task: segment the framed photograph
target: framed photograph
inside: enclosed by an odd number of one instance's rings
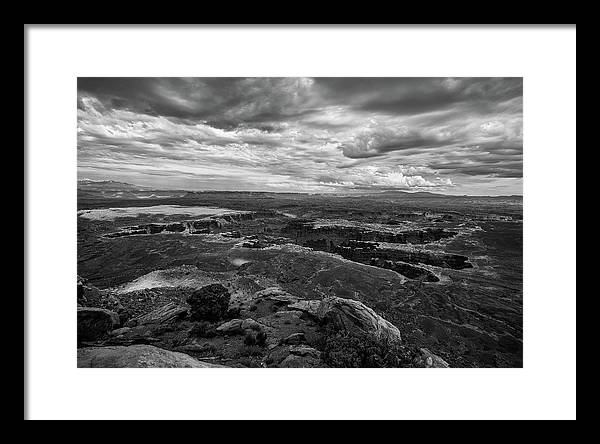
[[[373,27],[58,27],[32,26],[26,29],[27,188],[26,388],[29,418],[177,419],[575,419],[575,237],[548,248],[557,231],[575,233],[575,26],[530,28]],[[133,409],[111,403],[109,386],[141,406]],[[223,406],[232,396],[256,400],[252,408]],[[556,398],[536,409],[551,378]],[[49,382],[61,374],[61,405],[55,407],[57,385]],[[557,263],[556,257],[573,257],[572,264]],[[158,387],[149,400],[147,386]],[[558,346],[562,359],[551,357]]]

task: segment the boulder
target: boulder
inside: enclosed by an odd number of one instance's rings
[[[371,335],[380,340],[384,340],[392,342],[401,342],[401,334],[397,327],[377,314],[370,308],[358,301],[354,300],[335,297],[331,297],[323,300],[320,305],[318,316],[325,323],[333,327],[335,330],[352,334],[362,334]]]
[[[293,354],[289,354],[277,367],[284,368],[311,368],[323,366],[320,360],[309,356],[307,357],[298,356]]]
[[[234,319],[226,322],[217,327],[216,331],[220,333],[230,335],[241,334],[248,330],[259,332],[264,332],[265,329],[263,325],[252,319],[249,318],[244,320],[238,319]]]
[[[324,363],[321,359],[321,352],[313,348],[306,345],[289,346],[285,345],[280,345],[271,349],[266,359],[266,363],[269,367],[292,368],[301,368],[324,367]]]
[[[448,363],[440,357],[434,354],[426,348],[420,348],[419,355],[415,358],[414,362],[418,367],[433,368],[448,368],[450,367]]]
[[[147,324],[147,325],[129,328],[130,327],[125,327],[113,330],[107,339],[103,341],[102,346],[114,345],[150,344],[160,342],[160,339],[153,336],[154,332],[153,330],[154,324]]]
[[[218,327],[216,329],[217,332],[228,335],[232,335],[244,333],[243,332],[242,324],[244,321],[240,319],[233,319],[222,324]]]
[[[266,299],[277,303],[288,304],[297,303],[300,299],[297,297],[292,295],[277,287],[270,287],[263,290],[259,291],[255,293],[254,298],[259,299]]]
[[[288,305],[296,303],[301,300],[297,297],[277,287],[271,287],[256,292],[244,301],[244,307],[247,307],[248,311],[256,312],[254,318],[261,317],[280,310],[286,310]]]
[[[280,362],[278,366],[284,368],[306,368],[319,367],[323,366],[321,359],[321,353],[312,347],[299,345],[301,346],[296,346],[290,347],[288,356]]]
[[[242,330],[246,330],[248,329],[256,331],[260,331],[264,330],[263,326],[261,324],[254,320],[250,318],[248,318],[243,321],[241,325]]]
[[[265,361],[266,364],[271,367],[276,367],[290,354],[289,350],[289,346],[281,345],[276,345],[269,348],[269,353],[266,358]]]
[[[109,332],[110,336],[119,336],[127,333],[131,331],[131,328],[127,327],[121,327],[123,328],[118,328]]]
[[[100,308],[90,307],[77,307],[77,334],[78,342],[89,341],[96,341],[106,338],[113,329],[119,326],[119,316],[114,312]]]
[[[294,310],[298,310],[306,313],[314,317],[318,316],[321,301],[317,300],[302,300],[288,305],[288,309]]]
[[[149,324],[159,324],[168,322],[172,320],[178,319],[186,315],[188,311],[187,307],[171,302],[163,306],[144,315],[138,317],[131,320],[131,324],[136,325],[134,326]]]
[[[282,344],[295,345],[306,343],[306,338],[304,332],[300,332],[289,335],[281,341]]]
[[[313,348],[306,345],[299,345],[290,347],[290,352],[291,354],[303,357],[311,357],[317,359],[321,359],[321,352]]]
[[[202,368],[223,367],[218,365],[205,363],[183,353],[166,350],[150,345],[131,345],[125,346],[91,347],[78,349],[77,358],[78,364],[78,368],[91,368],[95,367],[106,368]]]

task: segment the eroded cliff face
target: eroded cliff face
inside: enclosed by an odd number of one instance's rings
[[[106,234],[105,237],[110,238],[114,238],[137,235],[143,235],[156,234],[165,232],[180,233],[186,232],[190,234],[206,234],[218,232],[224,228],[244,222],[253,219],[253,214],[249,212],[241,212],[203,218],[196,220],[166,223],[154,223],[122,227],[120,231]]]
[[[435,274],[428,270],[423,268],[408,264],[404,262],[387,260],[376,257],[371,257],[369,264],[380,268],[392,270],[404,276],[409,279],[421,280],[425,282],[439,282],[439,278]]]
[[[337,245],[349,240],[360,241],[380,242],[406,244],[426,244],[455,236],[458,232],[448,231],[442,228],[433,228],[406,230],[400,231],[377,230],[353,226],[338,225],[334,224],[326,225],[319,225],[312,221],[292,221],[281,231],[301,243],[309,241],[319,241],[324,240],[330,243]]]
[[[429,265],[437,267],[456,269],[472,268],[472,264],[468,262],[468,257],[461,255],[440,253],[429,251],[417,251],[397,249],[376,248],[370,248],[356,247],[351,243],[348,245],[341,245],[332,250],[345,258],[363,263],[366,263],[374,259],[396,262],[400,261],[405,263]]]
[[[392,225],[380,223],[377,227],[344,225],[344,221],[339,222],[324,220],[290,220],[279,230],[275,232],[265,227],[256,235],[257,227],[248,225],[249,222],[268,221],[281,216],[275,213],[262,214],[258,215],[251,212],[239,212],[193,220],[159,223],[151,223],[122,227],[119,231],[106,234],[105,238],[114,238],[165,233],[201,234],[219,234],[224,237],[242,238],[240,246],[244,248],[265,248],[275,244],[290,243],[320,251],[336,254],[346,259],[360,263],[394,271],[410,279],[415,279],[427,282],[438,282],[440,277],[423,266],[430,266],[457,270],[473,267],[466,256],[414,249],[390,248],[385,246],[394,245],[419,246],[433,243],[454,237],[458,232],[442,228],[432,227],[418,229],[402,227],[405,221]],[[426,215],[431,218],[440,215]],[[427,216],[416,215],[422,219]]]
[[[296,243],[317,250],[337,254],[346,259],[361,263],[395,271],[410,279],[418,279],[427,282],[438,282],[439,278],[431,271],[415,265],[426,265],[457,270],[472,267],[466,256],[454,254],[448,254],[422,250],[380,247],[380,243],[407,245],[419,245],[428,244],[456,236],[459,233],[439,228],[428,228],[421,230],[388,231],[385,227],[380,230],[376,230],[353,226],[335,225],[317,225],[313,222],[305,221],[293,221],[284,228],[283,232],[290,236]]]

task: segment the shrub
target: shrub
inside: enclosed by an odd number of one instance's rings
[[[264,347],[266,343],[267,335],[263,330],[257,332],[249,329],[245,331],[244,344],[248,346],[255,346]]]
[[[261,347],[256,345],[251,345],[249,346],[241,347],[234,355],[235,358],[246,357],[255,357],[262,356],[265,352],[264,348]]]
[[[377,339],[371,336],[363,335],[354,335],[345,333],[327,334],[323,344],[323,349],[322,358],[328,366],[346,368],[350,367],[357,368],[405,367],[412,367],[412,360],[414,353],[405,347],[397,343]]]
[[[222,319],[226,314],[229,305],[230,295],[227,288],[220,284],[211,284],[195,291],[188,297],[187,301],[191,308],[190,312],[190,316],[193,320],[206,321],[216,321]]]
[[[241,309],[238,307],[231,307],[233,308],[229,308],[226,313],[226,317],[230,319],[235,319],[240,317]]]
[[[265,331],[259,331],[256,336],[257,341],[257,345],[264,347],[266,344],[267,335]]]
[[[254,357],[254,359],[250,357],[241,357],[238,362],[244,367],[251,368],[258,368],[262,367],[259,360],[258,362]]]
[[[217,333],[214,325],[207,321],[202,321],[195,324],[192,328],[189,333],[190,336],[202,338],[210,338],[215,337]]]

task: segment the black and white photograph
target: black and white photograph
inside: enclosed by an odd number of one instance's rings
[[[25,419],[575,419],[576,379],[575,170],[575,25],[450,27],[386,25],[380,26],[92,25],[25,25]]]
[[[522,367],[522,226],[523,86],[520,78],[336,78],[79,78],[77,104],[77,242],[77,323],[79,367]]]

